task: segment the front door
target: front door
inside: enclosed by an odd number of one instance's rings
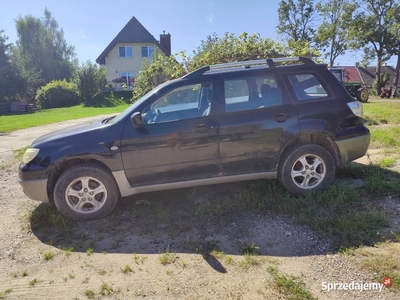
[[[217,113],[212,110],[213,87],[211,83],[180,86],[154,100],[141,112],[144,124],[141,128],[136,129],[128,121],[124,128],[121,141],[123,163],[127,178],[132,186],[164,183],[206,178],[220,174],[218,143],[218,120]]]

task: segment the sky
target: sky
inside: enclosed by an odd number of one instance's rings
[[[4,29],[9,43],[15,43],[17,36],[15,25],[15,21],[19,16],[23,17],[30,14],[36,17],[43,17],[45,7],[49,10],[64,32],[64,36],[68,44],[75,46],[75,50],[80,63],[91,59],[93,63],[111,41],[134,15],[158,41],[160,35],[164,31],[171,34],[171,41],[172,53],[185,50],[187,56],[192,56],[195,49],[210,35],[216,33],[221,37],[227,32],[233,33],[238,36],[244,31],[250,34],[258,32],[262,38],[270,38],[276,42],[284,37],[277,35],[278,15],[278,0],[253,0],[249,1],[239,0],[131,0],[116,1],[88,0],[0,0],[0,29]],[[362,51],[355,53],[350,53],[336,60],[337,65],[352,65],[362,59]],[[395,57],[389,61],[388,65],[395,65]]]

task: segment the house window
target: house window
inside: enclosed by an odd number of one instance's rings
[[[147,46],[149,47],[145,46],[147,47],[142,47],[142,57],[152,57],[152,56],[154,52],[154,47],[152,46]]]
[[[119,57],[133,57],[133,53],[132,46],[121,46],[123,47],[119,47]]]
[[[133,72],[121,72],[120,75],[120,77],[127,86],[130,86],[134,81],[134,79]]]

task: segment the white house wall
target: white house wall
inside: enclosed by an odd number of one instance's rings
[[[157,46],[155,44],[145,43],[142,44],[138,43],[118,43],[108,54],[105,59],[105,64],[107,77],[107,81],[110,83],[114,78],[119,78],[121,72],[133,72],[135,78],[138,74],[142,67],[143,62],[151,63],[152,58],[142,57],[142,47],[148,46],[146,47],[153,46],[156,50]],[[131,46],[133,53],[133,57],[119,57],[119,48],[124,46]]]

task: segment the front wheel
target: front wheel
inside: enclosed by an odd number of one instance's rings
[[[118,201],[120,195],[114,179],[109,172],[97,165],[93,164],[84,164],[74,166],[64,172],[59,178],[54,187],[54,202],[59,211],[64,215],[75,220],[88,220],[97,219],[105,216],[111,212]]]
[[[312,144],[303,144],[291,149],[284,154],[281,160],[278,171],[278,178],[282,185],[291,193],[297,195],[301,195],[309,191],[315,191],[325,188],[333,181],[335,172],[335,163],[330,153],[324,148],[318,145]]]

